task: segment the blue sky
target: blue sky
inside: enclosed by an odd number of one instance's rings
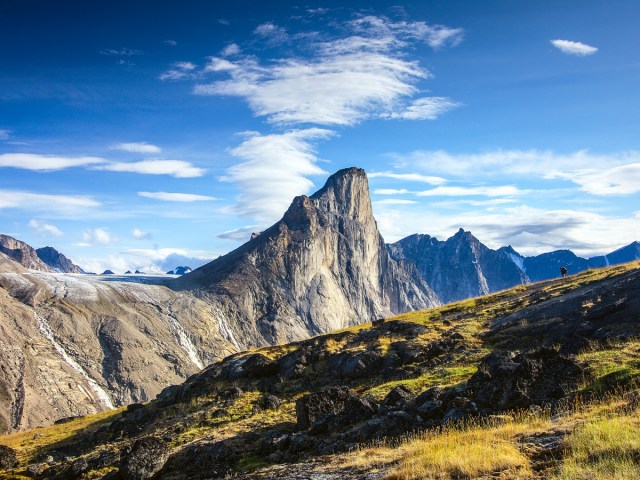
[[[369,174],[375,215],[384,238],[391,242],[418,231],[446,239],[462,226],[493,248],[508,244],[527,255],[567,247],[585,256],[605,253],[640,238],[640,57],[639,2],[630,1],[427,0],[399,5],[395,2],[269,2],[135,1],[120,2],[3,0],[0,11],[0,231],[37,246],[53,245],[86,269],[164,271],[184,263],[194,266],[227,252],[281,217],[295,195],[313,193],[333,171],[350,166],[364,167]]]

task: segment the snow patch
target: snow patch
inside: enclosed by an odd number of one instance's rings
[[[512,253],[507,253],[507,254],[516,266],[524,273],[526,273],[526,269],[524,266],[524,258],[519,256]]]
[[[204,369],[204,365],[199,356],[197,349],[189,337],[186,331],[176,318],[169,315],[167,317],[171,328],[179,345],[185,352],[193,364],[200,370]]]

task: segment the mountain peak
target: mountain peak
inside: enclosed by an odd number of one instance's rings
[[[367,175],[364,170],[356,167],[352,167],[340,170],[328,178],[324,186],[309,198],[315,201],[320,209],[330,213],[334,213],[362,220],[366,216],[372,216],[372,212]]]

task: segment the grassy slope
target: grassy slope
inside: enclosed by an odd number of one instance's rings
[[[430,432],[399,445],[380,447],[331,459],[338,466],[352,468],[360,464],[369,469],[377,465],[393,471],[388,479],[433,478],[479,478],[501,472],[504,478],[529,478],[536,474],[535,443],[528,443],[522,439],[551,432],[562,432],[564,461],[559,471],[556,463],[553,472],[563,479],[578,478],[612,479],[633,477],[616,476],[616,467],[631,469],[640,478],[639,462],[640,440],[634,443],[625,432],[637,430],[637,407],[619,396],[607,397],[589,405],[572,408],[554,418],[543,412],[536,415],[524,415],[504,423],[458,426],[439,433]],[[353,382],[349,385],[361,395],[383,398],[395,385],[402,384],[418,393],[432,386],[456,385],[464,382],[475,372],[477,363],[489,350],[505,347],[488,340],[486,334],[496,318],[566,294],[599,281],[640,269],[640,263],[636,263],[590,271],[562,280],[542,282],[455,303],[440,308],[398,315],[395,319],[421,324],[430,328],[414,340],[426,346],[453,328],[465,337],[466,349],[445,359],[432,369],[407,379],[388,381],[378,376]],[[259,384],[242,383],[243,395],[230,406],[217,403],[213,392],[231,386],[233,382],[218,382],[211,386],[212,395],[201,395],[188,402],[161,410],[144,432],[171,436],[171,446],[177,449],[195,442],[228,439],[275,426],[293,431],[295,427],[295,399],[325,383],[325,365],[320,364],[305,372],[304,380],[290,380],[279,385],[279,396],[285,401],[275,414],[271,411],[254,412],[253,405],[261,396]],[[584,391],[601,393],[613,386],[631,390],[640,374],[640,341],[628,339],[603,345],[594,345],[579,354],[578,359],[590,366],[591,374],[584,382]],[[17,449],[22,465],[36,461],[48,453],[68,444],[83,445],[98,427],[120,417],[119,410],[77,420],[69,423],[1,437],[0,443]],[[368,324],[315,338],[310,341],[331,352],[375,350],[386,353],[391,343],[403,339],[390,337],[377,338],[374,343],[357,342],[357,334],[368,329]],[[298,343],[254,350],[274,360],[309,343]],[[264,463],[261,458],[246,458],[241,467],[254,468]],[[219,417],[213,414],[221,407],[227,408],[228,416]],[[0,478],[18,478],[22,469]],[[594,435],[603,440],[592,449]],[[117,442],[100,448],[122,448]],[[614,437],[625,441],[606,443]]]

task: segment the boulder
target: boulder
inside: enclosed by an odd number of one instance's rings
[[[380,411],[386,411],[402,409],[413,400],[414,394],[404,385],[400,385],[393,388],[387,395],[380,406]]]
[[[374,413],[374,409],[368,401],[359,397],[346,387],[333,387],[329,389],[319,392],[306,395],[300,398],[296,402],[296,413],[298,426],[303,429],[308,429],[312,427],[314,423],[326,417],[337,416],[346,424],[352,424],[370,418]]]
[[[126,480],[147,480],[160,471],[166,462],[169,456],[169,447],[165,441],[156,437],[145,437],[135,442],[131,450],[125,457],[122,463],[120,470],[122,477]]]
[[[0,468],[2,470],[15,468],[18,464],[17,456],[15,450],[8,446],[0,445]]]
[[[385,357],[381,353],[374,351],[365,351],[357,353],[345,352],[332,356],[329,360],[329,370],[331,374],[340,378],[351,379],[364,378],[374,376],[381,371]]]
[[[572,359],[551,348],[542,348],[530,353],[506,352],[491,352],[481,361],[479,369],[468,381],[468,389],[478,406],[495,410],[506,410],[553,403],[565,396],[567,391],[575,387],[584,373],[582,368]]]

